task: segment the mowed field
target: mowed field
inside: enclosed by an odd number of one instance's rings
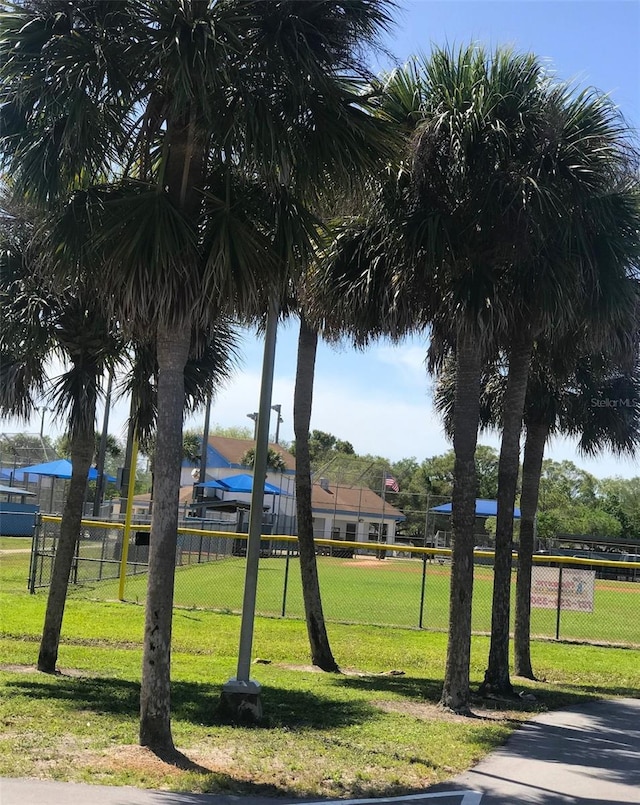
[[[331,621],[445,630],[448,622],[450,566],[436,563],[427,563],[423,597],[422,590],[423,563],[419,560],[387,558],[381,561],[371,557],[338,558],[318,556],[318,563],[325,617]],[[640,645],[640,583],[596,579],[594,611],[590,613],[562,611],[560,623],[560,639]],[[245,565],[244,557],[229,557],[214,562],[177,568],[176,576],[175,603],[180,607],[238,613],[242,605]],[[304,618],[298,559],[278,557],[260,559],[257,612],[266,616]],[[493,569],[485,565],[475,565],[472,627],[477,634],[490,632]],[[555,637],[557,615],[554,610],[532,609],[532,636]],[[116,599],[118,594],[117,581],[103,581],[75,589],[72,594],[97,599]],[[146,574],[126,578],[125,600],[142,603],[145,599]],[[512,594],[516,590],[514,572]]]
[[[470,672],[474,718],[448,713],[439,707],[447,646],[446,632],[332,622],[330,626],[331,646],[343,673],[326,675],[311,667],[305,623],[298,618],[258,617],[255,621],[253,676],[263,685],[264,722],[259,729],[226,724],[217,711],[222,684],[236,671],[241,618],[234,614],[182,608],[175,611],[172,636],[172,722],[174,738],[187,763],[168,763],[138,745],[138,716],[145,612],[143,575],[128,581],[128,602],[117,603],[115,583],[73,589],[65,609],[57,674],[40,674],[35,667],[47,598],[45,588],[31,596],[26,587],[30,556],[28,545],[0,540],[0,722],[0,776],[34,777],[180,791],[179,800],[190,799],[188,792],[214,792],[242,800],[249,795],[276,796],[283,802],[298,798],[392,797],[419,792],[470,767],[502,743],[520,722],[538,713],[605,696],[636,696],[640,685],[639,651],[548,640],[533,641],[532,658],[538,680],[512,679],[521,697],[483,700],[475,691],[484,677],[490,639],[479,634],[471,640]],[[374,618],[378,612],[414,614],[421,563],[319,558],[328,609],[341,600],[351,615]],[[244,560],[231,559],[213,565],[178,569],[178,595],[205,606],[240,605]],[[281,605],[284,560],[265,559],[261,571],[261,606]],[[426,602],[440,590],[446,610],[447,567],[428,565]],[[288,607],[299,606],[298,566],[291,562]],[[477,590],[490,583],[491,569],[479,566]],[[404,609],[397,590],[411,590],[410,607]],[[374,597],[364,600],[373,582]],[[140,606],[130,595],[136,589]]]

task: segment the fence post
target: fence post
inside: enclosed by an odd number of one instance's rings
[[[419,620],[419,628],[422,629],[423,627],[424,603],[425,597],[426,577],[427,557],[426,551],[422,556],[422,568],[421,591],[420,601]]]
[[[127,503],[123,536],[119,578],[119,586],[118,599],[124,602],[124,594],[126,578],[127,562],[131,528],[133,504],[133,497],[135,485],[135,474],[138,450],[138,440],[134,430],[131,458],[131,470],[129,474],[127,493]]]
[[[108,529],[103,529],[102,533],[101,550],[98,579],[99,581],[102,580],[104,561],[106,556],[109,533]]]
[[[562,599],[562,582],[563,566],[564,565],[560,564],[559,569],[558,586],[557,607],[556,630],[555,639],[558,640],[560,632],[560,618]]]
[[[35,582],[37,571],[37,563],[39,536],[40,536],[42,524],[41,514],[37,513],[35,520],[32,542],[30,561],[28,584],[28,589],[31,594],[35,594]]]
[[[80,550],[80,544],[81,534],[78,534],[76,538],[72,570],[73,568],[73,584],[77,586],[78,580],[78,570]]]
[[[288,581],[290,558],[290,544],[291,543],[287,542],[287,551],[285,563],[285,568],[283,588],[283,597],[282,602],[281,617],[285,618],[286,610],[286,602],[288,586]]]

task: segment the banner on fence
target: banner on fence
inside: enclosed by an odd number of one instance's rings
[[[561,610],[592,612],[594,604],[595,571],[583,569],[576,569],[565,567],[562,572],[562,587],[560,599]],[[560,568],[534,566],[532,570],[531,606],[536,608],[557,609],[558,605],[558,589],[560,574]]]

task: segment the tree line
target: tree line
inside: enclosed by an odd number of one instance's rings
[[[640,543],[640,478],[597,477],[567,460],[544,459],[540,482],[540,498],[537,511],[537,534],[540,547],[550,545],[559,534],[617,539]],[[425,514],[435,499],[451,499],[455,455],[452,450],[419,461],[414,456],[394,461],[381,456],[357,454],[351,443],[315,428],[310,434],[313,477],[327,476],[333,483],[368,485],[377,494],[381,493],[382,473],[388,473],[398,482],[399,492],[385,491],[386,499],[406,515],[402,534],[419,540],[424,536]],[[53,457],[71,458],[69,439],[64,435],[52,440],[47,434],[41,439],[26,433],[6,435],[0,445],[3,467],[10,468],[15,458],[17,469]],[[494,448],[479,443],[475,458],[477,479],[476,498],[496,499],[498,487],[498,451]],[[115,435],[108,434],[104,471],[115,477],[121,469],[125,446]],[[202,438],[196,428],[184,432],[182,457],[196,464],[200,461]],[[211,434],[251,440],[252,435],[249,428],[226,428],[213,426]],[[136,494],[151,491],[151,474],[139,467],[136,473]],[[283,469],[281,457],[274,450],[268,467],[276,471]],[[97,461],[102,434],[96,432],[93,464]],[[106,489],[105,499],[117,497],[119,492],[114,484]],[[495,535],[495,518],[490,518],[486,527],[488,537]],[[86,500],[92,503],[96,482],[89,482]],[[243,463],[252,467],[253,451],[249,450]],[[280,445],[295,455],[295,442]],[[522,469],[518,487],[518,500],[521,489]]]
[[[486,426],[500,429],[492,631],[484,688],[510,693],[509,624],[513,514],[520,472],[520,439],[526,428],[522,488],[516,643],[524,647],[515,670],[527,673],[527,585],[545,445],[554,431],[577,419],[564,415],[577,400],[637,399],[638,292],[639,218],[636,140],[605,94],[562,82],[533,54],[476,46],[437,48],[382,77],[370,74],[365,55],[392,26],[394,5],[386,0],[263,3],[252,0],[76,0],[28,0],[0,18],[0,91],[3,99],[2,164],[6,190],[2,226],[0,368],[2,412],[27,418],[43,396],[67,419],[73,470],[45,617],[38,668],[55,671],[66,592],[94,445],[95,409],[104,376],[122,367],[132,404],[131,427],[163,457],[155,472],[141,688],[140,743],[161,752],[173,752],[170,694],[172,604],[184,414],[209,400],[236,364],[237,325],[252,323],[274,335],[278,320],[295,314],[300,322],[294,403],[297,515],[303,593],[312,661],[324,670],[339,671],[325,628],[313,543],[310,428],[316,343],[346,338],[362,349],[379,336],[400,340],[408,333],[429,334],[428,367],[440,378],[453,446],[453,545],[449,639],[441,703],[457,711],[468,712],[475,501],[478,489],[478,433]],[[634,404],[615,409],[619,417],[580,420],[586,451],[607,444],[622,452],[634,450],[638,434]],[[64,356],[68,369],[51,384],[42,367],[50,354]],[[590,413],[614,411],[596,403]]]

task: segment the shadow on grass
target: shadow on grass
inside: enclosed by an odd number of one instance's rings
[[[136,682],[112,678],[90,679],[59,676],[12,681],[6,684],[7,692],[33,699],[50,700],[66,703],[69,710],[84,710],[136,718],[139,711],[140,684]],[[361,724],[379,716],[377,709],[362,701],[348,701],[328,695],[320,696],[308,691],[292,690],[269,685],[264,688],[264,719],[257,728],[272,728],[328,730],[348,725]],[[172,719],[202,726],[217,726],[225,723],[217,714],[221,687],[199,683],[176,681],[172,683]]]
[[[493,710],[510,710],[530,713],[532,716],[542,711],[564,708],[605,697],[629,698],[637,698],[638,692],[634,688],[615,685],[599,685],[575,683],[564,683],[546,687],[544,682],[537,682],[535,686],[520,678],[512,678],[514,690],[520,689],[535,696],[536,701],[529,701],[516,695],[512,698],[483,698],[472,690],[471,709],[479,706]],[[434,679],[405,676],[355,676],[338,675],[331,678],[334,685],[350,689],[377,692],[383,695],[392,695],[412,701],[438,705],[442,691],[442,679]],[[493,720],[480,713],[472,713],[471,718]],[[521,723],[514,720],[513,725]]]
[[[393,694],[405,698],[424,701],[435,704],[439,701],[443,684],[442,679],[431,679],[422,677],[374,675],[368,676],[359,676],[337,675],[332,677],[332,684],[354,690],[376,691],[382,694]]]

